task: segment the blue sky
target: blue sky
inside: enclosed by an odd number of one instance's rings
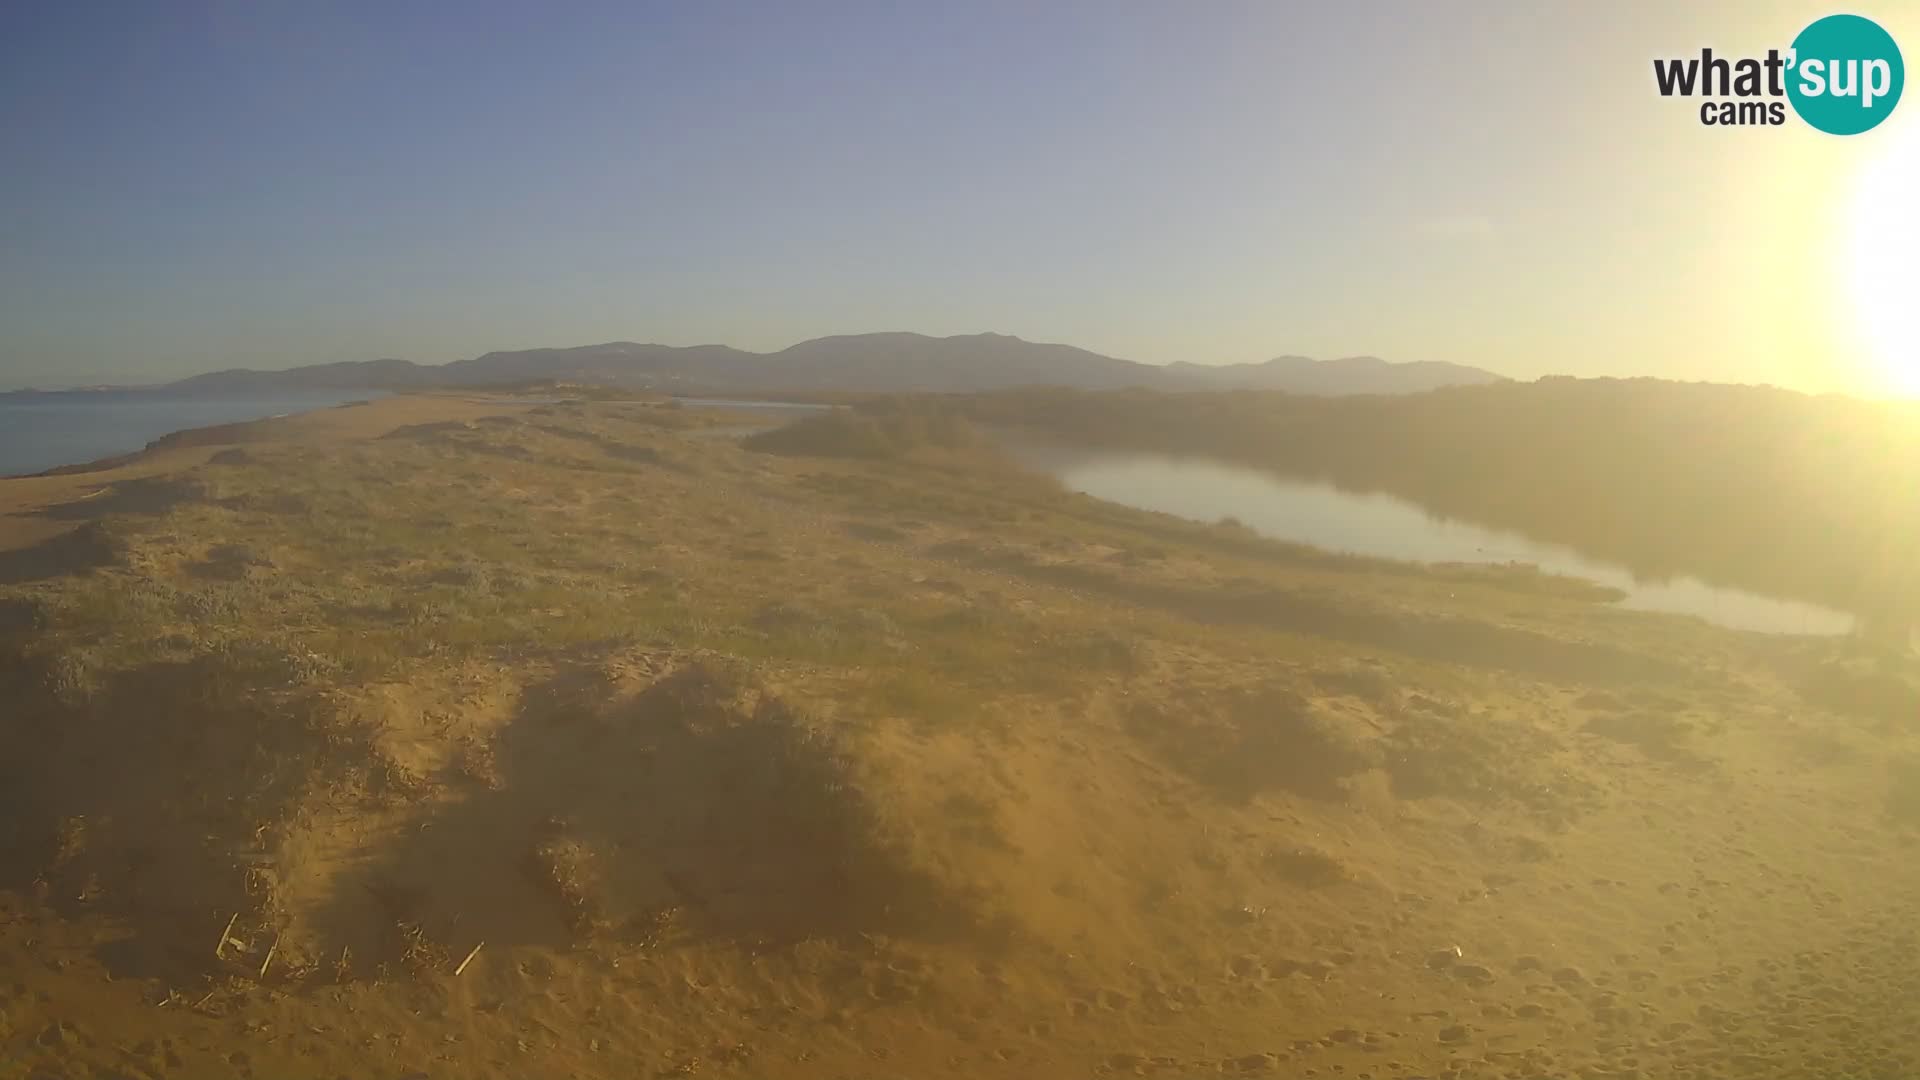
[[[1650,59],[1715,48],[1764,52],[1828,9],[1806,4],[1665,5],[1113,3],[29,3],[9,6],[0,46],[0,384],[141,381],[205,370],[397,356],[434,363],[495,349],[625,339],[772,349],[821,334],[904,328],[938,334],[996,330],[1147,361],[1246,362],[1289,352],[1471,362],[1511,373],[1645,374],[1873,392],[1885,388],[1888,359],[1864,354],[1827,260],[1854,175],[1879,149],[1920,129],[1918,99],[1870,135],[1838,140],[1799,126],[1714,132],[1652,90]],[[1910,5],[1863,5],[1901,40],[1920,41]]]

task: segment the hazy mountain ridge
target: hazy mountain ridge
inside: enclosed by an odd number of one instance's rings
[[[308,389],[402,389],[438,385],[443,369],[391,358],[368,361],[351,361],[307,366],[275,371],[244,369],[232,369],[202,374],[165,384],[163,390],[222,393]]]
[[[720,345],[680,347],[624,342],[569,348],[496,352],[446,365],[442,370],[450,384],[467,384],[549,378],[671,389],[677,386],[732,390],[966,391],[1041,384],[1093,389],[1176,385],[1167,369],[1109,357],[1067,345],[1027,342],[1007,335],[985,334],[937,338],[913,333],[889,332],[814,338],[773,353],[756,353]]]
[[[167,383],[160,390],[210,394],[302,389],[415,389],[562,380],[638,388],[749,392],[840,390],[886,392],[961,392],[1041,385],[1091,389],[1149,388],[1162,390],[1267,389],[1321,395],[1418,392],[1439,387],[1503,381],[1501,376],[1476,368],[1432,362],[1392,363],[1369,356],[1323,361],[1288,355],[1264,363],[1212,366],[1183,362],[1162,366],[1119,359],[1065,344],[1039,343],[993,333],[938,338],[914,333],[886,332],[815,338],[772,353],[757,353],[722,345],[676,346],[622,341],[574,347],[497,351],[436,366],[395,359],[322,364],[270,371],[232,368]]]

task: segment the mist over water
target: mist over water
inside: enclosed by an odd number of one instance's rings
[[[1667,580],[1644,580],[1619,564],[1594,559],[1566,546],[1536,541],[1523,534],[1435,516],[1413,502],[1390,495],[1347,492],[1327,483],[1300,480],[1207,458],[1151,452],[1086,449],[1013,440],[1007,448],[1023,464],[1053,476],[1069,489],[1121,504],[1209,523],[1230,516],[1266,536],[1344,553],[1420,562],[1529,563],[1545,572],[1574,576],[1624,591],[1624,608],[1695,616],[1731,628],[1776,633],[1831,635],[1852,631],[1855,619],[1842,611],[1715,585],[1685,575]]]

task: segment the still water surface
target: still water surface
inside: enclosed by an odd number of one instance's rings
[[[1516,533],[1433,516],[1413,502],[1387,495],[1345,492],[1325,483],[1293,479],[1257,469],[1209,459],[1152,452],[1095,450],[1009,439],[1007,449],[1026,465],[1053,476],[1068,488],[1117,503],[1205,522],[1232,516],[1264,535],[1339,552],[1420,562],[1532,563],[1544,571],[1583,578],[1623,590],[1622,607],[1692,615],[1729,627],[1782,633],[1837,634],[1852,630],[1854,618],[1834,610],[1681,577],[1663,581],[1641,580],[1625,567]],[[0,399],[0,478],[138,450],[159,436],[187,428],[264,418],[379,396],[379,392],[315,391],[259,397],[180,398],[150,393],[59,393]],[[682,399],[686,406],[764,411],[783,420],[830,407],[807,403]]]
[[[1389,495],[1348,493],[1325,483],[1288,478],[1270,472],[1209,459],[1150,452],[1094,450],[1012,440],[1006,445],[1016,459],[1059,480],[1067,488],[1112,502],[1211,523],[1229,515],[1266,536],[1345,553],[1421,562],[1533,563],[1543,571],[1583,578],[1624,591],[1621,607],[1691,615],[1728,627],[1779,633],[1838,634],[1852,630],[1851,615],[1813,605],[1710,584],[1686,576],[1663,581],[1641,580],[1625,567],[1589,557],[1565,546],[1537,541],[1521,534],[1435,517],[1415,503]]]

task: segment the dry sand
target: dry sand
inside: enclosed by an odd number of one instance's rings
[[[1320,558],[1065,495],[980,458],[858,462],[754,454],[700,431],[723,420],[672,410],[409,397],[266,422],[97,472],[0,483],[0,1077],[42,1076],[885,1077],[1903,1077],[1920,1075],[1920,735],[1913,657],[1849,643],[1775,639],[1609,609],[1547,583]]]

